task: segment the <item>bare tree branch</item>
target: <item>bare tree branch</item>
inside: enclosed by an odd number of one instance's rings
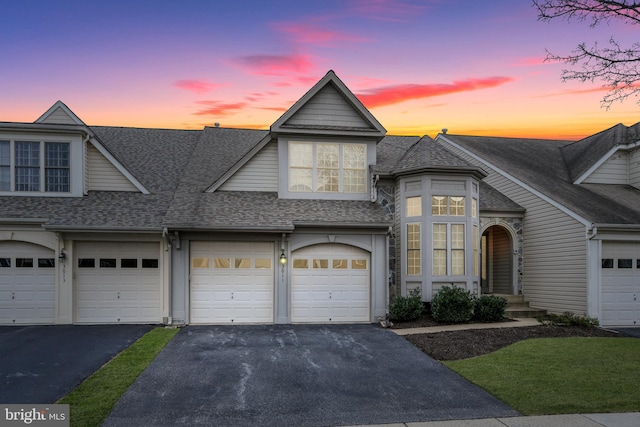
[[[560,55],[554,54],[547,50],[546,61],[561,62],[574,67],[573,69],[563,69],[561,77],[562,81],[576,80],[583,82],[590,82],[601,81],[604,89],[609,90],[601,102],[602,106],[608,109],[612,103],[624,100],[631,96],[640,97],[640,43],[633,43],[630,47],[624,48],[613,37],[608,40],[608,44],[602,47],[596,42],[591,46],[582,43],[569,55]],[[538,11],[538,19],[544,21],[560,18],[570,21],[585,21],[589,20],[591,28],[603,22],[619,21],[631,25],[640,25],[640,2],[627,0],[533,0],[533,5]]]

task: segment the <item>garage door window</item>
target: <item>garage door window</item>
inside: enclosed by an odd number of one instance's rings
[[[147,269],[157,269],[159,264],[159,263],[158,259],[142,259],[142,268]]]
[[[203,269],[209,268],[209,259],[207,258],[192,258],[192,268],[197,269]]]
[[[236,269],[244,269],[251,268],[251,259],[249,258],[235,258],[235,264],[234,264]]]
[[[10,268],[11,266],[11,258],[0,258],[0,268]]]
[[[269,259],[263,259],[257,258],[259,259],[255,259],[255,268],[258,269],[271,269],[271,260]]]
[[[633,265],[632,260],[633,259],[618,259],[618,268],[621,269],[631,269]]]
[[[135,259],[121,259],[121,268],[137,268],[138,263],[136,262],[139,260]]]
[[[53,258],[38,258],[38,267],[41,268],[54,268],[55,266],[55,259]]]
[[[101,258],[100,261],[100,268],[116,268],[116,259],[110,259],[112,258],[106,259]]]
[[[313,262],[313,268],[316,269],[327,269],[328,267],[328,259],[314,259]]]
[[[214,269],[229,269],[230,267],[230,259],[228,258],[214,258]]]
[[[31,268],[34,266],[33,259],[34,258],[16,258],[16,267],[23,268]]]
[[[348,260],[346,259],[334,259],[332,263],[332,267],[335,269],[347,269],[348,267]]]
[[[306,269],[309,267],[308,260],[306,259],[294,259],[293,264],[293,268],[296,269]]]
[[[95,268],[95,259],[91,258],[79,258],[78,261],[78,267],[81,268]]]
[[[365,259],[354,260],[356,259],[352,260],[352,269],[367,269],[367,260]]]
[[[602,268],[605,269],[612,269],[614,264],[613,263],[613,259],[608,258],[606,259],[602,259]]]

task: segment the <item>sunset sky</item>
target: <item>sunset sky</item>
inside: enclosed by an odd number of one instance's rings
[[[59,99],[89,125],[199,129],[218,121],[223,127],[267,128],[330,69],[336,73],[391,134],[435,136],[443,127],[456,134],[578,139],[620,123],[629,125],[640,121],[640,109],[635,98],[614,105],[607,111],[599,103],[605,93],[600,83],[560,82],[562,64],[544,63],[545,49],[557,54],[569,54],[580,42],[606,44],[612,35],[629,45],[637,40],[638,28],[612,23],[590,28],[588,23],[540,22],[530,0],[235,0],[231,1],[159,0],[147,1],[125,0],[6,0],[1,4],[0,25],[0,121],[32,122]]]

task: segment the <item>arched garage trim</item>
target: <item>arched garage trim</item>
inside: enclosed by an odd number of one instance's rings
[[[54,233],[46,232],[24,231],[0,231],[0,241],[21,241],[34,244],[48,248],[57,252],[58,248],[58,238]]]
[[[310,246],[321,244],[328,244],[332,243],[337,244],[341,244],[358,248],[366,251],[372,254],[373,250],[372,245],[348,237],[324,235],[305,238],[303,241],[295,241],[291,243],[291,252]]]

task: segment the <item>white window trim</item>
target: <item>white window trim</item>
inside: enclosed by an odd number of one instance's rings
[[[74,160],[72,144],[72,140],[49,137],[44,138],[30,135],[17,137],[0,135],[0,141],[9,142],[9,182],[10,180],[9,190],[1,190],[0,194],[5,195],[23,195],[32,196],[36,195],[43,196],[68,196],[72,195],[74,189],[73,180],[74,170],[73,166]],[[69,191],[60,192],[54,191],[46,191],[46,151],[45,149],[46,143],[65,143],[69,145]],[[39,183],[38,190],[34,191],[15,190],[17,184],[15,175],[17,166],[16,163],[16,144],[21,142],[33,142],[39,144]]]

